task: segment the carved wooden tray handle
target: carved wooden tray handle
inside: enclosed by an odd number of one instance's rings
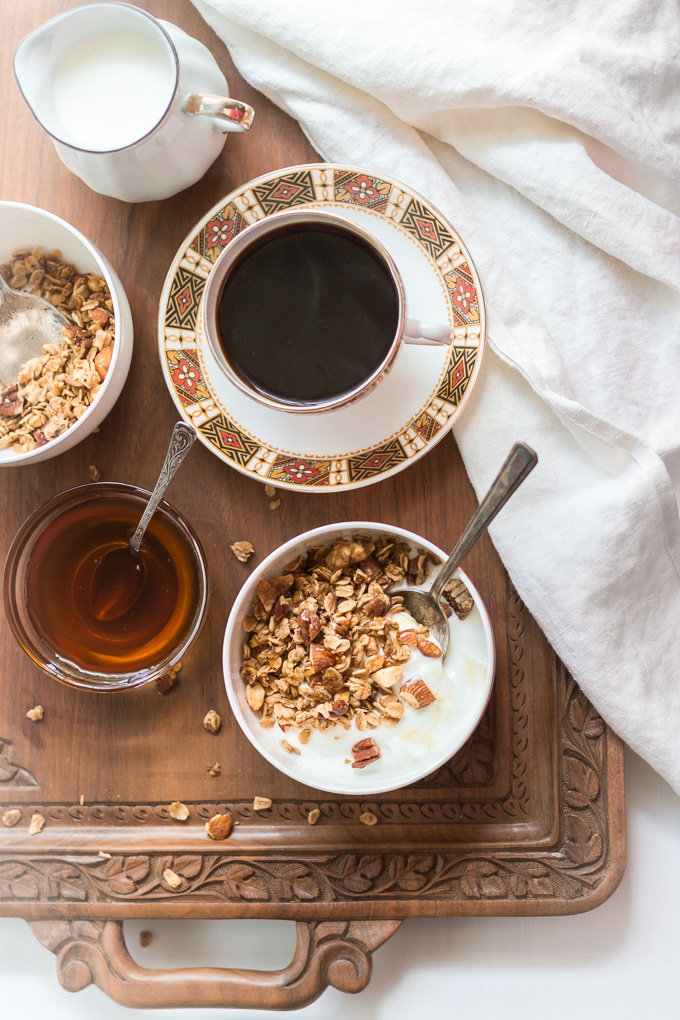
[[[125,944],[122,921],[49,920],[28,922],[39,940],[57,956],[58,977],[65,990],[78,991],[93,983],[121,1005],[137,1008],[230,1008],[295,1009],[311,1003],[330,985],[344,992],[358,992],[368,984],[372,969],[371,953],[390,937],[402,922],[398,920],[320,922],[297,922],[297,946],[289,967],[276,971],[263,971],[210,968],[187,968],[171,970],[152,970],[141,967],[131,957]]]

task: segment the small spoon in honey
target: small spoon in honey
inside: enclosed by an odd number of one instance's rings
[[[196,432],[191,426],[179,421],[174,427],[169,447],[159,477],[137,528],[127,544],[114,546],[103,555],[96,567],[90,583],[89,598],[92,613],[100,622],[116,619],[130,611],[139,598],[144,586],[145,577],[144,558],[139,555],[142,541],[150,521],[171,481],[196,439]]]

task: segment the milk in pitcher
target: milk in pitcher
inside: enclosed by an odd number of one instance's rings
[[[62,139],[80,148],[92,151],[110,151],[133,144],[153,130],[163,117],[173,99],[176,71],[172,56],[159,39],[124,28],[98,31],[82,38],[63,54],[53,72],[52,87],[53,115],[61,130],[57,132]]]

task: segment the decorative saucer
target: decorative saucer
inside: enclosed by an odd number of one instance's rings
[[[252,180],[222,200],[201,219],[181,246],[168,273],[160,300],[159,349],[165,380],[182,417],[194,425],[202,442],[223,460],[241,472],[282,488],[311,491],[332,491],[352,489],[387,478],[419,459],[445,435],[464,409],[480,370],[485,340],[485,313],[478,275],[464,245],[451,225],[422,196],[391,178],[368,171],[329,164],[312,164],[284,169]],[[223,376],[210,350],[202,321],[201,299],[207,278],[223,248],[247,225],[269,214],[298,205],[327,209],[354,221],[373,233],[390,252],[404,281],[409,315],[425,321],[449,323],[455,337],[451,347],[402,345],[391,371],[373,391],[352,405],[335,411],[304,415],[270,410],[242,393]]]

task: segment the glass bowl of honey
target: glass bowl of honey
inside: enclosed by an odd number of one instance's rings
[[[133,689],[160,677],[182,657],[198,634],[207,610],[209,586],[205,556],[196,534],[180,513],[163,500],[152,518],[131,569],[126,556],[134,557],[128,545],[151,493],[125,483],[92,483],[59,493],[36,510],[20,528],[10,548],[4,568],[3,587],[7,617],[19,643],[35,663],[59,681],[76,688],[100,692]]]

